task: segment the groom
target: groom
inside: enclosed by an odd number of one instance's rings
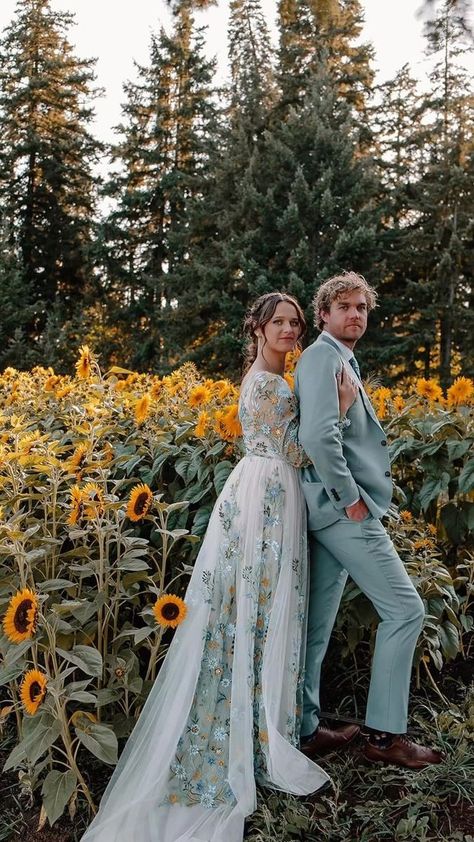
[[[357,726],[349,726],[333,731],[319,725],[319,691],[321,667],[348,574],[373,604],[380,618],[376,637],[366,715],[367,738],[362,752],[369,761],[391,763],[410,768],[421,768],[442,759],[438,753],[410,741],[406,736],[408,698],[413,653],[424,619],[424,607],[380,520],[386,513],[392,497],[392,482],[387,440],[363,386],[354,348],[366,330],[368,313],[376,305],[376,293],[359,274],[348,272],[327,280],[317,291],[314,301],[316,323],[322,334],[301,356],[296,372],[295,389],[300,405],[300,441],[313,464],[303,470],[302,483],[307,505],[311,563],[311,575],[302,738],[302,751],[314,758],[346,744],[358,734]],[[358,396],[349,411],[347,424],[341,431],[336,375],[341,371],[358,385]]]

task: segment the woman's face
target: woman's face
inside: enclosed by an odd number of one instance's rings
[[[286,302],[279,302],[273,315],[261,330],[266,340],[265,349],[280,353],[285,353],[293,349],[301,333],[301,328],[296,309],[293,304]]]

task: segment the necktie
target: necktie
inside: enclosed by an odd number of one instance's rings
[[[360,370],[359,365],[355,357],[354,356],[350,358],[349,362],[356,374],[359,379],[360,381],[361,379],[361,374]]]

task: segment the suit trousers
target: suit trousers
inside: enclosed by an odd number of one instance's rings
[[[414,651],[424,620],[424,607],[386,531],[380,521],[370,515],[361,522],[352,521],[346,516],[327,527],[310,533],[310,587],[302,736],[309,736],[318,725],[320,709],[319,694],[321,668],[348,574],[372,603],[380,618],[376,636],[366,714],[366,725],[377,730],[403,734],[406,730],[410,679]]]

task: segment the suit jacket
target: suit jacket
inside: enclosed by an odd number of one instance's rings
[[[302,485],[308,509],[308,526],[311,531],[321,529],[346,516],[344,509],[361,496],[374,518],[381,518],[389,507],[392,495],[392,483],[387,440],[368,397],[361,386],[357,399],[349,410],[347,416],[351,423],[341,433],[338,425],[339,413],[336,374],[344,365],[353,378],[357,379],[351,366],[345,362],[336,344],[327,333],[322,332],[316,341],[304,351],[298,363],[295,376],[295,392],[299,400],[300,414],[299,440],[312,462],[311,466],[302,470]]]

